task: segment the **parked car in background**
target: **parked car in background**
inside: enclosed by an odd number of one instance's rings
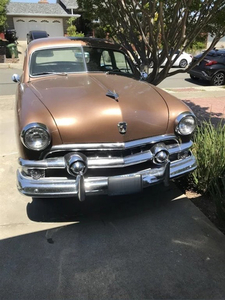
[[[170,180],[188,173],[196,168],[196,160],[190,149],[192,145],[191,137],[196,125],[195,117],[192,111],[182,102],[173,96],[158,88],[140,79],[140,74],[134,65],[125,49],[120,45],[93,38],[78,38],[63,37],[36,40],[29,44],[24,59],[24,67],[22,76],[13,75],[13,81],[19,82],[18,86],[16,103],[17,123],[16,131],[20,155],[17,176],[18,188],[20,192],[28,196],[43,198],[54,197],[78,197],[81,202],[88,195],[118,195],[136,193],[152,185],[160,183],[168,184]]]
[[[29,33],[27,35],[27,44],[28,44],[33,40],[41,38],[46,38],[50,35],[45,31],[37,30],[31,30],[33,31],[29,31]]]
[[[192,55],[185,52],[183,51],[180,55],[180,51],[179,50],[172,56],[172,60],[173,60],[177,57],[175,56],[181,55],[174,61],[173,66],[174,67],[186,68],[191,62],[192,60]],[[165,59],[165,60],[161,65],[161,66],[165,66],[165,65],[167,61],[167,59]]]
[[[217,50],[216,49],[210,51],[203,60],[189,71],[188,72],[193,80],[196,80],[201,79],[206,80],[212,85],[220,86],[225,84],[225,49]],[[193,60],[192,64],[194,64],[198,59],[202,57],[202,53],[193,58]]]

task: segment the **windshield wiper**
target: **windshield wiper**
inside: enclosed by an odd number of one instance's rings
[[[114,69],[106,71],[106,74],[118,74],[119,73],[120,75],[121,71],[118,69]]]
[[[52,74],[53,75],[67,76],[67,73],[65,72],[41,72],[37,73],[33,73],[32,76],[45,75],[51,74],[50,75]]]
[[[114,69],[116,70],[110,70],[105,72],[106,75],[111,74],[129,77],[133,77],[134,75],[133,73],[123,72],[118,69]]]

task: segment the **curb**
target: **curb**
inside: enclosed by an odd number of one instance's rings
[[[162,90],[163,90],[170,93],[175,93],[192,92],[209,92],[218,91],[223,92],[224,90],[224,96],[225,94],[225,86],[203,86],[199,87],[195,87],[173,88],[162,88]]]

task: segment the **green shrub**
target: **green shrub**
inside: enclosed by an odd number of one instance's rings
[[[225,173],[225,125],[221,122],[215,126],[210,122],[203,121],[196,131],[193,139],[194,143],[192,150],[197,159],[198,168],[192,173],[193,181],[198,191],[203,194],[210,191],[211,187],[218,178],[222,177]]]
[[[71,17],[67,22],[67,23],[69,26],[67,28],[67,34],[68,36],[79,37],[84,37],[84,34],[80,32],[77,32],[76,29],[76,25],[75,27],[74,23],[76,20],[76,18],[75,17]]]
[[[204,121],[197,129],[194,136],[193,153],[196,157],[198,166],[196,170],[190,175],[190,181],[194,190],[201,194],[208,194],[213,200],[216,206],[218,215],[225,221],[225,124],[221,121],[218,125],[214,126],[210,121],[208,122]]]
[[[217,178],[217,180],[215,180],[209,191],[210,195],[213,200],[215,204],[216,209],[219,219],[223,225],[224,229],[225,227],[225,174],[221,177]]]
[[[189,52],[193,52],[201,50],[206,49],[206,45],[207,46],[205,42],[204,42],[198,41],[200,42],[196,42],[191,45],[192,46],[188,48],[187,51]]]

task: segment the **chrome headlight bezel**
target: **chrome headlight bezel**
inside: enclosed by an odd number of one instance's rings
[[[35,151],[41,151],[47,148],[51,141],[51,138],[50,133],[48,129],[44,124],[38,123],[31,123],[27,125],[26,125],[21,132],[20,137],[23,144],[27,149]],[[37,139],[37,135],[41,136],[40,137],[39,140]],[[34,139],[35,137],[34,135],[36,135],[36,140]]]
[[[196,127],[196,118],[194,114],[190,112],[186,112],[182,113],[176,118],[175,123],[175,132],[180,135],[182,136],[186,136],[191,135],[194,131]],[[181,128],[185,126],[186,126],[186,128]],[[189,126],[189,130],[187,130],[187,128]],[[185,123],[186,121],[186,125]],[[189,125],[188,124],[189,121]]]

